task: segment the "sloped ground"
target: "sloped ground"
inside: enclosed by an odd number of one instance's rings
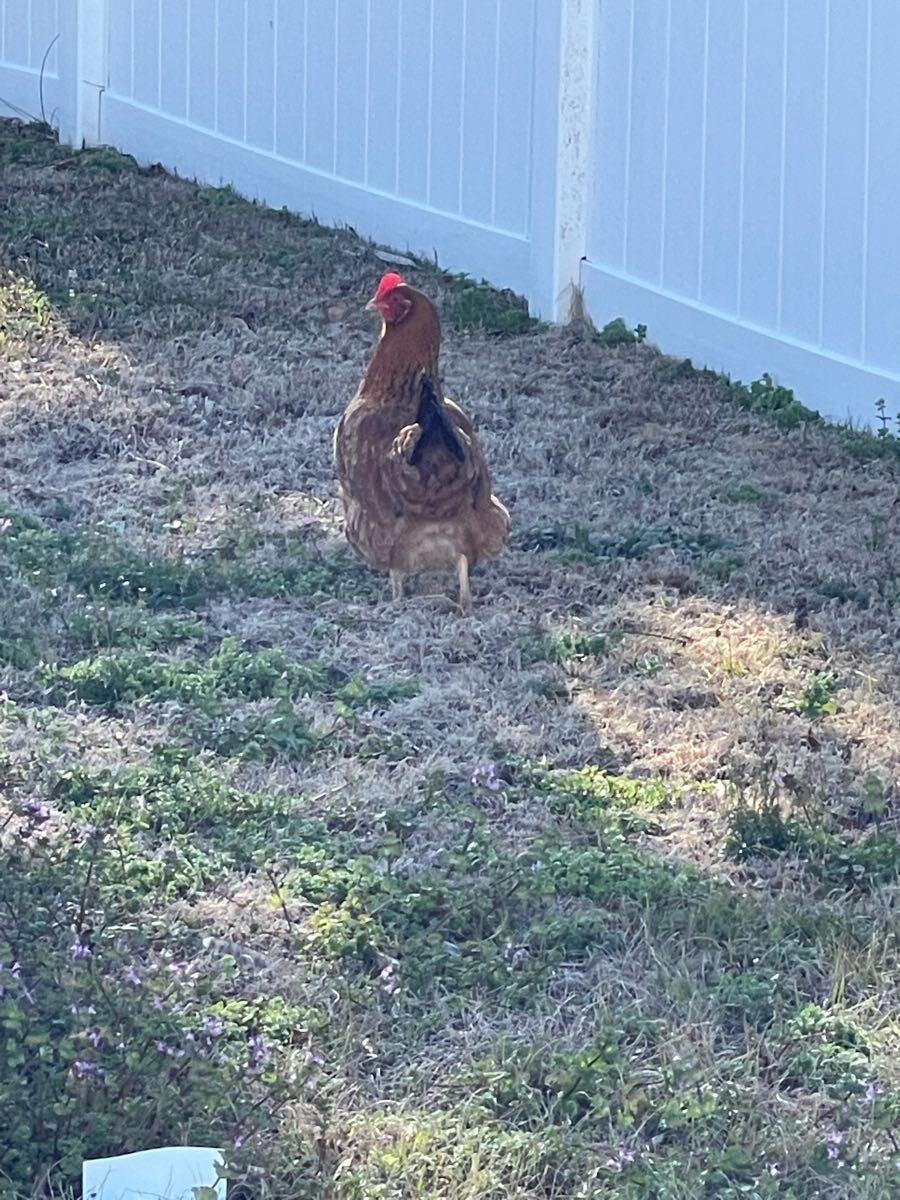
[[[0,729],[0,909],[0,1196],[74,1187],[82,1157],[175,1141],[225,1145],[248,1194],[279,1197],[867,1197],[895,1196],[900,1162],[896,794],[900,752],[898,474],[895,448],[806,423],[790,433],[729,400],[726,387],[632,342],[608,346],[587,330],[530,328],[515,303],[421,265],[406,274],[440,300],[446,323],[445,384],[474,414],[515,532],[510,550],[477,577],[475,617],[458,619],[438,579],[402,604],[342,547],[330,451],[331,428],[356,385],[376,332],[361,308],[384,266],[363,241],[135,166],[109,151],[76,154],[10,124],[0,133],[0,353]]]

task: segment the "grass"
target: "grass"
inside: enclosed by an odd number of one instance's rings
[[[446,386],[474,411],[498,495],[511,503],[512,547],[475,577],[476,615],[466,623],[449,611],[444,581],[424,581],[402,605],[343,546],[330,457],[330,430],[356,385],[375,333],[361,309],[384,263],[356,236],[144,169],[107,149],[73,154],[39,128],[0,127],[0,370],[0,993],[0,1198],[77,1195],[81,1159],[175,1141],[223,1146],[236,1195],[284,1200],[756,1198],[886,1200],[896,1192],[900,1106],[897,777],[900,760],[900,563],[887,521],[898,485],[889,414],[870,438],[807,418],[771,379],[745,387],[660,357],[639,327],[553,329],[531,322],[518,299],[417,261],[404,272],[438,298],[444,317]]]

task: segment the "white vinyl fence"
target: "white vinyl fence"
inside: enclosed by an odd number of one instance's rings
[[[522,292],[540,316],[564,318],[573,283],[583,286],[589,312],[599,324],[619,315],[646,326],[664,350],[747,379],[769,371],[807,403],[834,417],[871,421],[878,397],[900,409],[900,102],[900,2],[896,0],[0,0],[0,108],[52,119],[67,140],[112,143],[137,158],[356,230],[400,249],[437,254],[444,265]]]

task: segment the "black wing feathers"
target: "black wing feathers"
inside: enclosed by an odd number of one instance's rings
[[[451,422],[443,405],[437,396],[432,380],[424,370],[421,375],[420,392],[420,400],[417,417],[417,422],[422,431],[417,444],[410,458],[411,465],[418,466],[426,450],[432,445],[441,445],[460,462],[465,461],[465,450]]]

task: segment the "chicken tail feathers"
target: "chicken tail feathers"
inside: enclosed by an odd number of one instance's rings
[[[417,418],[417,422],[422,432],[409,460],[412,466],[418,466],[426,450],[431,446],[440,445],[460,462],[465,462],[465,449],[444,407],[439,400],[432,380],[426,371],[422,371],[420,378],[420,398]]]

